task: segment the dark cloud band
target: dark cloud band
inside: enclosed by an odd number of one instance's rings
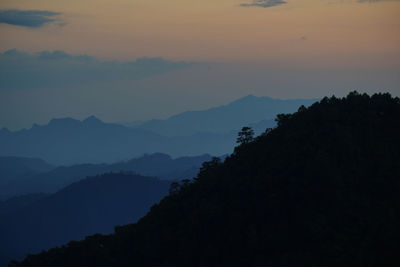
[[[358,0],[358,2],[363,3],[373,3],[378,2],[391,1],[393,2],[400,1],[400,0]]]
[[[43,10],[23,10],[11,9],[9,10],[0,10],[0,23],[5,23],[7,24],[19,26],[31,28],[36,28],[41,27],[48,23],[54,22],[59,20],[55,17],[63,13]]]
[[[52,52],[46,51],[35,54],[29,54],[13,49],[0,54],[0,90],[19,89],[53,88],[111,81],[134,80],[151,77],[179,69],[186,68],[194,63],[170,61],[161,58],[140,58],[135,61],[122,62],[116,61],[101,61],[93,57],[86,55],[72,55],[62,51],[56,51]]]
[[[288,3],[287,2],[282,0],[252,0],[252,2],[250,3],[243,3],[239,6],[246,7],[260,7],[267,8],[276,6],[284,4]]]

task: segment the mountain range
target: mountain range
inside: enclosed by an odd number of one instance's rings
[[[123,173],[109,173],[87,178],[72,184],[53,194],[37,194],[14,198],[0,204],[0,266],[6,266],[7,262],[14,258],[19,258],[29,253],[36,253],[54,246],[59,246],[71,240],[79,240],[90,234],[101,233],[105,234],[113,232],[114,226],[133,222],[145,215],[152,205],[156,203],[168,193],[170,181],[162,181],[155,178]]]
[[[8,199],[0,202],[0,215],[3,219],[0,224],[0,265],[12,259],[20,259],[28,253],[37,253],[42,250],[61,245],[70,240],[79,240],[90,234],[110,234],[115,226],[135,222],[166,194],[171,183],[175,185],[170,190],[175,188],[178,180],[194,178],[211,161],[223,161],[227,156],[214,157],[200,152],[222,155],[232,152],[236,142],[237,132],[245,125],[252,127],[257,135],[276,125],[274,118],[277,113],[284,113],[296,110],[301,105],[309,106],[314,100],[281,100],[248,96],[226,105],[203,111],[194,111],[182,113],[165,120],[154,120],[137,124],[133,127],[110,123],[105,123],[93,116],[81,121],[70,118],[53,119],[46,125],[35,125],[31,128],[18,131],[0,130],[0,175],[0,199]],[[184,180],[185,185],[191,180]]]
[[[11,197],[27,194],[53,193],[63,188],[68,185],[83,179],[88,176],[97,175],[110,172],[129,172],[146,176],[157,177],[164,180],[180,180],[186,178],[192,178],[196,176],[203,162],[208,161],[212,158],[209,154],[190,157],[182,157],[173,159],[168,155],[160,153],[154,153],[126,161],[110,164],[80,164],[68,166],[61,166],[55,167],[48,164],[43,160],[31,158],[5,157],[0,157],[0,200],[4,200]]]
[[[66,266],[103,267],[115,266],[168,267],[192,266],[197,267],[238,266],[291,266],[295,267],[318,266],[332,267],[341,266],[395,267],[400,266],[399,251],[400,230],[398,225],[400,220],[400,138],[400,99],[392,97],[388,94],[376,94],[372,96],[353,92],[344,98],[325,98],[307,108],[303,107],[293,114],[277,115],[277,127],[255,138],[248,134],[224,161],[217,158],[205,163],[194,180],[171,184],[169,195],[164,198],[137,222],[116,227],[114,233],[109,235],[96,234],[79,241],[71,241],[66,245],[26,257],[23,261],[10,263],[10,267],[62,267]]]
[[[274,126],[274,120],[277,114],[282,113],[290,113],[295,111],[302,105],[309,106],[318,99],[291,99],[287,100],[275,99],[267,97],[258,97],[249,95],[232,102],[226,105],[216,107],[200,111],[188,111],[173,116],[165,120],[149,120],[133,127],[137,129],[147,130],[165,136],[188,136],[203,132],[218,134],[228,133],[233,131],[236,133],[244,126],[253,126],[259,124],[264,124],[268,127]],[[262,131],[266,130],[263,127]]]
[[[93,116],[81,121],[70,118],[53,119],[46,125],[35,125],[31,128],[17,131],[10,131],[4,128],[0,132],[0,156],[11,156],[41,158],[53,165],[67,165],[81,163],[111,163],[137,157],[146,153],[166,153],[174,157],[202,155],[206,153],[214,155],[221,155],[231,153],[236,139],[236,135],[242,126],[254,126],[257,133],[261,133],[267,128],[275,126],[274,117],[279,113],[294,112],[301,105],[307,106],[316,101],[315,99],[279,100],[266,97],[256,97],[251,95],[222,106],[201,111],[189,111],[173,116],[166,120],[156,120],[148,121],[132,127],[111,123],[105,123]]]

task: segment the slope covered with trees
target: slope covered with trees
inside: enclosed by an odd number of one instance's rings
[[[194,182],[186,181],[170,188],[170,193],[144,217],[136,223],[116,228],[113,235],[96,235],[88,237],[83,242],[76,242],[35,255],[28,256],[22,263],[13,262],[12,266],[208,266],[399,266],[400,212],[400,107],[400,98],[392,98],[389,94],[363,95],[353,92],[343,99],[325,98],[308,108],[301,107],[296,113],[277,116],[278,126],[251,141],[238,146],[233,154],[222,163],[217,159],[205,163]]]

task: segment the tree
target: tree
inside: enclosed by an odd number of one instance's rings
[[[291,114],[277,114],[277,116],[275,120],[277,123],[278,127],[281,126],[287,122],[293,115]]]
[[[253,141],[254,137],[254,133],[253,128],[245,126],[247,127],[243,127],[241,131],[238,133],[238,137],[236,142],[241,145],[249,143],[249,142]]]
[[[169,191],[169,195],[174,195],[178,193],[181,187],[179,183],[177,182],[172,182],[170,185]]]
[[[202,167],[200,169],[200,173],[204,173],[220,165],[221,163],[221,159],[217,157],[211,157],[213,158],[209,161],[205,162],[202,163]]]

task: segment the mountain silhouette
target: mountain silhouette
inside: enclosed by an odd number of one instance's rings
[[[253,139],[246,129],[241,134],[244,138],[231,156],[227,157],[223,163],[217,159],[205,163],[194,182],[172,183],[169,195],[153,206],[148,214],[136,223],[117,227],[113,235],[91,235],[81,242],[71,242],[62,247],[29,256],[22,262],[12,262],[10,266],[180,266],[293,266],[297,267],[316,266],[400,266],[398,254],[400,234],[398,223],[400,219],[400,138],[400,98],[393,98],[388,94],[377,94],[370,96],[354,92],[343,98],[325,98],[309,107],[300,107],[297,113],[277,115],[277,127]]]
[[[164,138],[152,133],[141,130],[128,128],[117,124],[105,123],[94,117],[90,117],[82,121],[69,118],[53,119],[46,125],[41,126],[35,125],[29,130],[21,130],[4,135],[0,137],[1,155],[7,155],[33,157],[39,157],[55,165],[81,163],[88,162],[92,163],[113,162],[137,156],[146,152],[155,152],[157,147],[163,147]]]
[[[54,168],[54,167],[43,160],[38,158],[11,157],[0,157],[0,177],[6,177],[6,176],[11,178],[16,176],[25,175],[25,174],[30,175],[36,173],[45,172],[50,170]]]
[[[35,159],[13,158],[0,158],[0,200],[25,194],[53,193],[72,183],[83,179],[88,176],[92,176],[109,172],[130,172],[146,176],[157,177],[164,180],[179,180],[187,178],[192,178],[196,176],[203,162],[211,160],[212,156],[205,154],[200,156],[173,158],[168,155],[159,153],[145,155],[141,157],[122,162],[111,164],[80,164],[69,166],[62,166],[52,168],[43,161]],[[32,164],[32,170],[25,171],[26,161]],[[21,162],[25,163],[25,165],[17,164]],[[101,122],[92,122],[101,124]]]
[[[36,157],[41,158],[54,165],[67,165],[83,163],[112,163],[147,154],[159,152],[168,154],[174,157],[193,156],[204,154],[221,155],[231,153],[234,145],[237,131],[244,125],[253,125],[261,123],[264,127],[269,128],[275,125],[273,118],[277,113],[295,111],[301,104],[308,105],[316,100],[279,100],[252,96],[248,96],[233,102],[225,106],[218,107],[203,111],[191,111],[176,115],[165,121],[149,121],[133,128],[113,123],[105,123],[93,116],[81,121],[70,118],[53,119],[46,125],[35,125],[31,128],[18,131],[9,131],[5,129],[0,131],[0,156]]]
[[[36,253],[54,246],[59,246],[72,239],[78,240],[89,234],[100,233],[111,233],[116,225],[120,225],[136,221],[146,213],[152,205],[156,203],[168,193],[170,181],[163,181],[153,178],[121,173],[109,173],[103,175],[86,178],[63,189],[51,195],[32,195],[9,200],[9,205],[0,205],[0,213],[1,217],[0,224],[0,265],[4,266],[10,259],[23,256],[28,253]],[[9,208],[12,203],[13,209]]]
[[[15,183],[23,183],[39,173],[48,172],[55,167],[40,159],[35,158],[13,157],[0,157],[0,200],[5,199],[6,195],[10,195],[12,186]]]
[[[274,127],[274,117],[279,113],[295,112],[299,106],[303,105],[308,106],[318,100],[316,99],[297,99],[283,100],[266,97],[258,97],[249,95],[225,105],[221,106],[199,111],[188,111],[173,116],[165,120],[151,120],[135,126],[135,128],[151,131],[166,136],[189,136],[200,132],[219,133],[227,133],[233,131],[237,133],[243,125],[255,124],[261,121],[269,121],[268,127]]]
[[[0,215],[8,214],[9,213],[31,205],[32,204],[45,197],[49,195],[48,194],[40,193],[36,194],[29,194],[18,196],[12,197],[4,201],[0,201]]]

